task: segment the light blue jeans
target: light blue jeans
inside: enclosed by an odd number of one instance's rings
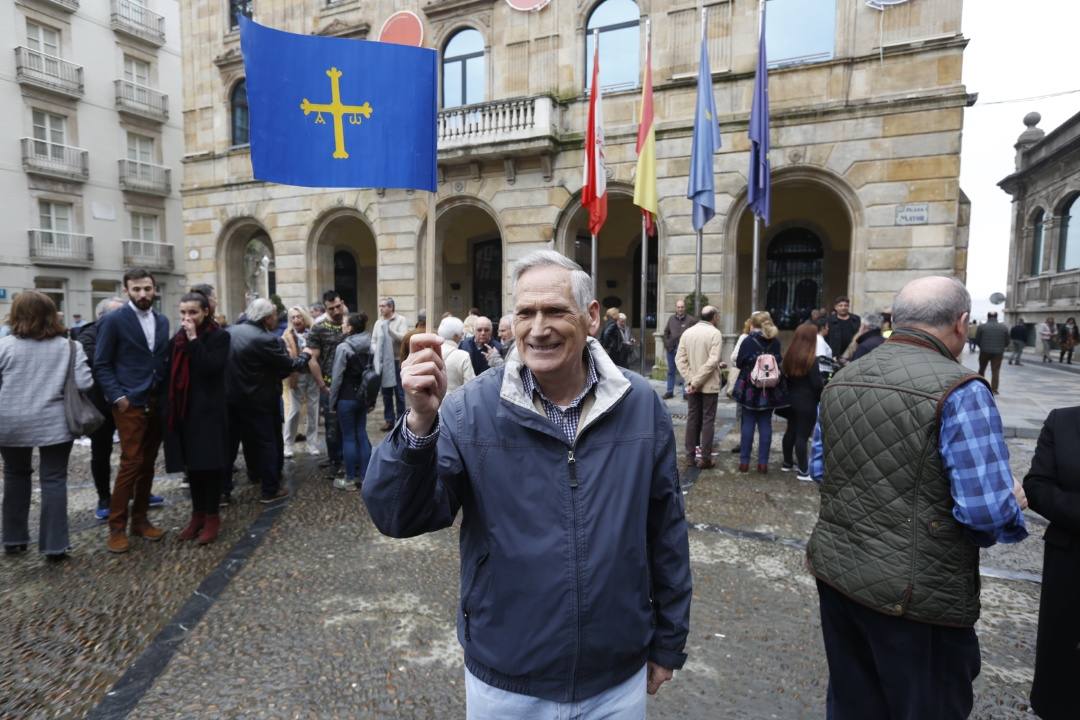
[[[466,690],[467,720],[505,720],[509,718],[516,720],[644,720],[646,716],[646,698],[647,664],[641,670],[622,683],[599,694],[579,702],[561,703],[505,691],[486,684],[466,670]]]

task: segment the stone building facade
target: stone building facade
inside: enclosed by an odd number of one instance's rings
[[[1060,325],[1068,317],[1080,317],[1080,113],[1074,116],[1048,134],[1037,127],[1042,117],[1037,113],[1029,113],[1024,119],[1025,129],[1016,142],[1016,171],[1001,181],[998,185],[1013,198],[1012,229],[1010,242],[1006,315],[1011,323],[1022,317],[1031,326],[1052,315]]]
[[[632,202],[645,21],[651,22],[659,195],[658,237],[648,247],[647,317],[662,327],[676,300],[694,291],[696,240],[686,193],[703,3],[690,0],[554,0],[538,11],[520,12],[503,0],[324,1],[316,0],[187,0],[183,5],[186,149],[183,191],[189,279],[217,283],[228,314],[240,313],[246,296],[271,285],[287,304],[310,301],[332,285],[370,314],[377,295],[392,295],[408,317],[421,308],[462,313],[474,304],[493,316],[508,309],[511,262],[534,248],[553,247],[589,266],[590,242],[580,201],[583,144],[594,29],[600,32],[610,216],[599,238],[598,294],[605,305],[620,304],[637,327],[641,264],[641,216]],[[768,0],[772,118],[773,216],[761,239],[761,285],[766,304],[786,327],[838,295],[851,295],[856,311],[885,307],[903,282],[926,273],[965,275],[968,205],[958,183],[964,109],[974,101],[960,81],[965,40],[960,27],[962,0],[914,0],[879,12],[861,0]],[[243,119],[242,62],[232,12],[252,12],[255,21],[284,30],[375,40],[386,19],[403,8],[414,12],[424,27],[424,45],[439,50],[442,69],[434,267],[425,267],[427,193],[396,190],[315,190],[253,182],[248,149],[235,134],[236,117]],[[722,311],[724,333],[735,334],[751,309],[752,225],[746,209],[747,130],[757,50],[758,0],[705,0],[705,26],[723,144],[714,159],[717,214],[704,231],[703,292]],[[260,253],[272,261],[271,277],[256,279],[245,270]],[[424,297],[427,273],[433,273],[434,297]]]
[[[21,290],[35,288],[51,296],[70,321],[76,313],[88,321],[98,300],[118,294],[125,266],[143,265],[153,269],[164,289],[163,306],[176,306],[184,281],[180,180],[182,147],[180,25],[178,0],[0,0],[0,40],[6,56],[0,63],[0,149],[0,189],[6,220],[0,230],[0,323],[8,313],[12,298]]]

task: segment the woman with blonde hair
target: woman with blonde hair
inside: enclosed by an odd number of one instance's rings
[[[732,397],[742,408],[740,455],[740,472],[748,472],[755,428],[759,437],[757,469],[759,473],[766,474],[772,433],[772,416],[775,409],[787,406],[786,388],[779,370],[782,361],[781,344],[777,338],[778,330],[767,311],[759,311],[752,314],[750,320],[750,332],[740,345],[735,364],[740,372]],[[779,378],[779,382],[767,383],[754,380],[753,375],[762,355],[772,355],[771,367]]]
[[[8,321],[12,333],[0,340],[0,455],[3,461],[2,540],[6,554],[13,555],[27,551],[30,538],[29,517],[32,493],[32,455],[35,447],[39,451],[40,517],[38,528],[38,549],[49,560],[62,560],[67,557],[69,538],[67,507],[68,462],[74,439],[66,418],[64,397],[69,371],[74,375],[74,385],[81,391],[89,390],[94,383],[82,345],[68,339],[53,300],[43,293],[27,289],[14,298]]]
[[[319,389],[316,381],[310,372],[292,373],[285,382],[290,401],[284,428],[284,457],[293,457],[294,453],[293,445],[297,436],[301,406],[306,402],[306,426],[305,433],[308,451],[312,455],[318,454],[318,433]],[[290,356],[296,358],[306,348],[308,332],[314,323],[308,311],[303,306],[294,306],[289,309],[287,328],[282,337]]]

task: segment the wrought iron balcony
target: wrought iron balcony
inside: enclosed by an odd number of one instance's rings
[[[156,14],[144,6],[130,0],[112,0],[111,26],[113,30],[159,47],[165,44],[164,16]]]
[[[441,110],[438,115],[437,136],[440,162],[457,158],[469,159],[488,154],[504,156],[554,148],[556,133],[556,106],[552,98],[545,96],[531,97],[494,101]]]
[[[167,243],[130,239],[124,239],[122,243],[123,260],[126,267],[144,267],[155,270],[171,271],[175,268],[174,253],[174,246]]]
[[[21,84],[29,85],[47,90],[76,99],[82,97],[84,90],[83,67],[66,61],[57,57],[33,50],[24,46],[15,47],[16,59],[16,79]]]
[[[129,81],[120,79],[115,81],[116,105],[118,111],[163,123],[168,117],[168,96],[154,89]]]
[[[167,167],[136,161],[123,159],[118,161],[119,169],[119,183],[122,189],[137,192],[155,195],[168,196],[171,191],[171,170]]]
[[[29,229],[28,233],[29,237],[29,251],[31,262],[38,265],[88,267],[93,264],[93,237],[88,235],[44,229]]]
[[[21,141],[23,167],[26,172],[82,182],[88,179],[88,151],[81,148],[24,137]]]

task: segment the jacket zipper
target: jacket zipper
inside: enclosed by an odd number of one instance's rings
[[[468,608],[469,602],[475,591],[479,578],[478,577],[482,567],[489,557],[489,553],[485,552],[477,561],[472,582],[468,591],[463,600],[462,610],[464,622],[464,637],[466,641],[471,641],[470,626],[470,617]]]
[[[573,584],[575,635],[575,646],[570,677],[570,690],[569,697],[572,703],[576,697],[576,676],[578,659],[580,654],[580,648],[581,600],[580,595],[579,568],[580,562],[578,540],[578,517],[576,491],[579,485],[577,477],[575,451],[577,442],[576,437],[573,445],[568,451],[568,464],[572,525],[572,554]]]

